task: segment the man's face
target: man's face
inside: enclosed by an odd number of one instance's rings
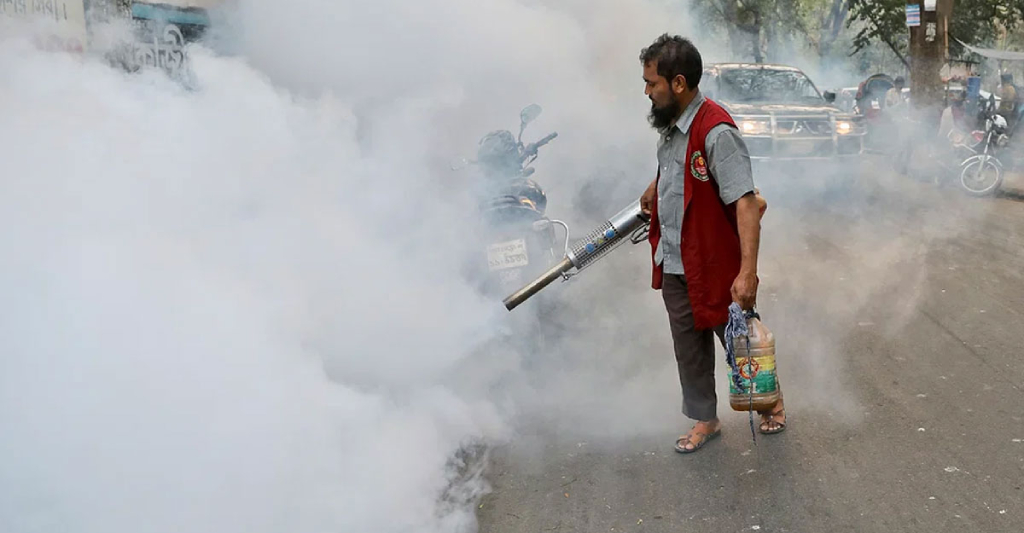
[[[669,126],[681,113],[681,105],[672,84],[665,78],[657,73],[657,62],[650,62],[644,65],[643,76],[645,83],[645,93],[650,99],[652,103],[651,109],[648,119],[652,126],[657,129],[662,129]]]

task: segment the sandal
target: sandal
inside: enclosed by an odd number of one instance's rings
[[[721,429],[719,429],[710,434],[699,431],[693,433],[692,436],[700,438],[699,442],[694,443],[694,442],[690,440],[690,435],[681,436],[676,442],[675,449],[678,453],[685,453],[683,454],[694,453],[700,449],[711,440],[717,437],[721,434]],[[685,447],[689,444],[693,444],[695,446],[691,449]]]
[[[762,421],[759,427],[759,432],[766,435],[781,433],[786,429],[786,422],[785,407],[781,409],[770,413],[762,414]],[[771,424],[776,426],[772,429],[768,429]],[[776,417],[781,417],[781,420],[777,420]]]

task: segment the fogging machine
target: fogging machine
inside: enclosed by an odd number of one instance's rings
[[[584,238],[577,241],[571,248],[567,246],[565,256],[561,261],[539,277],[503,300],[504,306],[511,311],[560,277],[566,280],[588,267],[628,240],[636,244],[647,239],[650,217],[641,210],[639,200],[629,206],[592,231]]]

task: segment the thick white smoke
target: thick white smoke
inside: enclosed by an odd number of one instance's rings
[[[573,221],[577,235],[637,197],[653,176],[655,138],[647,124],[638,51],[664,31],[695,36],[709,60],[720,59],[706,32],[695,33],[678,2],[475,0],[239,1],[218,15],[217,42],[231,57],[194,50],[197,91],[184,90],[158,74],[124,75],[90,58],[43,54],[17,39],[0,40],[0,156],[4,169],[0,213],[0,489],[0,532],[442,532],[474,530],[474,500],[485,491],[472,444],[505,439],[517,424],[516,414],[542,414],[568,430],[619,436],[677,430],[679,395],[660,296],[648,290],[646,247],[620,251],[571,285],[550,288],[568,301],[543,354],[523,353],[499,340],[509,318],[498,302],[482,298],[461,275],[467,259],[479,254],[466,237],[479,224],[466,194],[473,176],[445,168],[452,155],[471,155],[482,133],[518,126],[518,109],[535,101],[546,109],[526,137],[561,133],[538,160],[536,179],[549,191],[549,215]],[[783,242],[797,213],[767,224],[766,248],[792,252],[802,243]],[[765,252],[765,281],[781,288],[786,265]],[[806,354],[807,368],[834,370],[828,356]],[[800,315],[778,330],[808,331]],[[780,303],[773,326],[791,316]]]
[[[561,148],[545,163],[564,177],[550,180],[554,206],[573,207],[573,192],[590,178],[608,187],[610,206],[638,195],[650,176],[622,176],[630,161],[609,165],[608,151],[650,145],[636,53],[666,27],[666,13],[647,3],[591,2],[307,2],[240,1],[222,37],[236,57],[193,51],[198,89],[188,92],[158,74],[125,75],[92,58],[41,53],[17,37],[0,40],[0,155],[5,165],[0,200],[0,286],[5,297],[0,310],[0,530],[14,532],[135,532],[472,531],[472,504],[486,487],[457,451],[482,439],[499,439],[508,432],[503,397],[465,393],[455,379],[506,318],[498,303],[482,298],[460,275],[468,253],[462,231],[477,223],[464,198],[465,178],[442,169],[454,151],[467,152],[485,130],[516,127],[518,108],[536,100],[547,109],[535,128],[562,129]],[[470,371],[470,382],[502,378],[491,370]]]
[[[448,272],[443,258],[412,238],[415,232],[394,230],[411,201],[395,196],[392,205],[373,182],[390,173],[386,167],[356,155],[351,114],[330,99],[298,105],[241,62],[200,57],[195,65],[204,88],[190,94],[155,75],[132,79],[93,62],[37,53],[14,42],[0,49],[4,120],[0,128],[5,166],[3,205],[3,364],[0,421],[5,435],[0,483],[3,531],[282,531],[433,530],[436,502],[447,483],[446,462],[464,440],[492,429],[490,413],[434,386],[436,373],[457,361],[481,334],[492,308]],[[333,361],[342,379],[329,382],[323,361]],[[427,206],[421,214],[428,221],[437,208]]]

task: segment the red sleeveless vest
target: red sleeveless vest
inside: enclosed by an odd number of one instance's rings
[[[691,304],[697,329],[708,329],[725,324],[728,320],[728,307],[732,301],[731,287],[740,270],[741,253],[735,204],[726,206],[720,198],[718,186],[707,165],[705,142],[708,132],[717,125],[726,124],[735,127],[733,119],[720,105],[707,99],[697,113],[691,126],[687,151],[687,166],[684,176],[684,210],[681,240],[681,256]],[[656,197],[650,226],[649,239],[652,246],[652,261],[661,237]],[[663,279],[662,265],[654,264],[652,286],[656,290],[661,288]]]

